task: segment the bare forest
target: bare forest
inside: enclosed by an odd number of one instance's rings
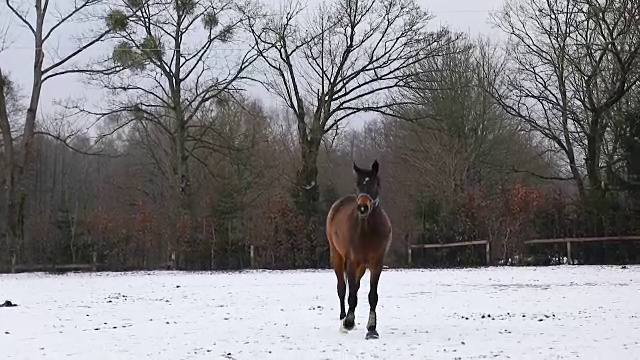
[[[387,262],[389,266],[407,266],[407,245],[489,240],[493,264],[535,257],[544,264],[559,250],[552,246],[525,246],[527,239],[640,235],[640,5],[637,0],[505,0],[502,9],[491,14],[490,21],[506,35],[504,42],[436,26],[437,18],[412,0],[332,0],[316,4],[286,0],[279,5],[255,0],[24,0],[7,0],[1,5],[12,26],[0,25],[0,52],[14,47],[14,33],[28,39],[34,55],[26,66],[34,79],[20,80],[0,61],[0,271],[10,271],[12,264],[99,264],[103,270],[152,269],[174,266],[180,269],[301,268],[328,267],[329,254],[323,228],[327,211],[335,200],[354,191],[353,161],[365,168],[378,159],[382,181],[381,202],[392,220],[394,237]],[[84,87],[101,90],[98,100],[68,99],[51,111],[40,108],[43,84],[65,78],[79,80]],[[638,242],[608,243],[586,243],[577,249],[583,262],[637,262]],[[422,258],[421,266],[482,264],[482,250],[465,247]],[[271,101],[258,98],[252,88],[264,92]],[[353,126],[354,119],[366,119],[363,126]],[[62,39],[73,45],[58,48]],[[72,29],[92,23],[81,32]],[[54,88],[64,97],[65,87]]]

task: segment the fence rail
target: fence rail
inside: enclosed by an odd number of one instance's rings
[[[53,272],[62,271],[96,271],[99,269],[107,267],[107,264],[98,263],[98,257],[96,251],[92,255],[92,263],[60,264],[16,264],[16,255],[12,256],[10,269],[11,273],[24,272],[49,271]],[[167,262],[157,264],[156,268],[170,269],[174,270],[178,268],[178,263],[175,251],[171,253],[170,258]],[[256,268],[255,257],[256,248],[252,244],[249,249],[250,263],[250,268]],[[212,268],[214,264],[214,258],[212,255]]]
[[[16,264],[16,257],[12,256],[11,267],[11,272],[54,271],[96,271],[106,265],[97,262],[97,253],[93,253],[93,259],[92,263],[76,264]],[[640,236],[604,236],[603,237],[543,238],[526,240],[522,242],[526,245],[541,244],[553,244],[566,243],[566,256],[571,264],[573,260],[572,255],[572,243],[593,242],[602,241],[602,242],[625,241],[640,241]],[[413,249],[440,249],[471,246],[485,246],[485,261],[486,265],[491,265],[491,243],[487,240],[474,240],[461,242],[437,244],[412,244],[407,247],[407,255],[408,265],[411,266],[413,261]],[[176,253],[172,252],[169,261],[157,265],[160,267],[171,269],[177,269]],[[250,248],[250,267],[255,269],[255,250],[253,244]]]
[[[105,268],[105,264],[98,263],[97,258],[97,254],[95,251],[92,255],[92,263],[56,264],[17,264],[15,254],[12,258],[11,265],[11,273],[45,271],[55,272],[64,271],[96,271],[101,268]],[[165,263],[158,264],[158,267],[173,269],[176,269],[176,256],[175,252],[172,252],[170,260]]]
[[[435,244],[419,244],[409,245],[407,250],[408,252],[408,264],[411,265],[412,261],[412,250],[417,248],[428,249],[438,249],[447,248],[468,246],[483,245],[485,246],[485,260],[487,265],[490,265],[491,255],[490,257],[491,251],[490,242],[486,240],[477,240],[475,241],[457,242],[453,243]]]
[[[556,238],[543,238],[526,240],[523,242],[525,245],[540,244],[566,243],[567,258],[570,263],[572,262],[572,254],[571,243],[593,242],[602,241],[602,242],[623,241],[640,241],[640,236],[603,236],[601,237],[592,237]],[[487,240],[474,240],[476,241],[471,241],[437,244],[415,244],[409,245],[407,249],[408,261],[408,265],[412,265],[412,253],[413,249],[438,249],[458,247],[484,245],[485,247],[485,260],[487,265],[491,265],[491,243]]]
[[[562,243],[566,243],[566,254],[568,262],[571,263],[573,262],[572,253],[572,243],[592,242],[600,241],[604,242],[617,241],[640,241],[640,236],[604,236],[602,237],[564,238],[559,238],[537,239],[525,240],[524,244],[528,245],[533,244],[545,244]]]

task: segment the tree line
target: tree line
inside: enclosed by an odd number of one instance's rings
[[[432,26],[434,16],[411,0],[335,0],[312,6],[289,0],[277,7],[252,0],[82,0],[71,3],[48,0],[6,1],[6,12],[19,26],[1,28],[0,51],[10,51],[15,31],[32,39],[33,82],[15,78],[0,62],[1,203],[0,268],[7,271],[12,261],[23,264],[89,263],[94,253],[108,270],[147,269],[164,265],[174,253],[180,269],[234,269],[248,266],[251,247],[256,266],[271,268],[327,267],[329,262],[323,222],[332,202],[353,190],[352,161],[364,166],[377,158],[381,165],[382,199],[395,227],[389,265],[406,265],[406,245],[489,239],[495,259],[506,261],[525,254],[524,239],[640,234],[640,85],[640,7],[636,0],[508,0],[490,18],[506,37],[506,42]],[[49,114],[40,109],[41,88],[52,79],[77,78],[104,94],[95,102],[69,98]],[[246,90],[259,85],[278,102],[265,104]],[[616,251],[615,261],[635,261],[634,245]],[[73,38],[75,48],[56,49],[59,38]],[[363,127],[347,127],[351,118],[368,117]],[[69,28],[92,24],[78,36]]]

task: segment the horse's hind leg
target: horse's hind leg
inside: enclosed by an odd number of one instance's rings
[[[340,303],[340,320],[342,320],[346,317],[345,304],[346,289],[345,274],[345,260],[343,256],[339,254],[336,248],[330,242],[330,254],[332,266],[336,275],[337,281],[337,291]]]
[[[369,319],[368,318],[366,339],[377,339],[379,335],[376,329],[377,323],[376,309],[378,302],[378,285],[383,266],[382,260],[369,267],[370,269],[370,291],[368,295],[368,298],[370,306]]]

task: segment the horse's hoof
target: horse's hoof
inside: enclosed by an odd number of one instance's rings
[[[343,328],[348,331],[353,330],[353,329],[355,326],[355,319],[347,317],[347,318],[344,319],[342,325],[343,323]]]
[[[340,333],[345,334],[349,333],[349,329],[348,331],[344,326],[342,322],[340,324],[339,331]]]
[[[375,330],[369,330],[367,333],[365,338],[368,340],[371,339],[378,339],[379,337],[379,335],[377,331]]]

